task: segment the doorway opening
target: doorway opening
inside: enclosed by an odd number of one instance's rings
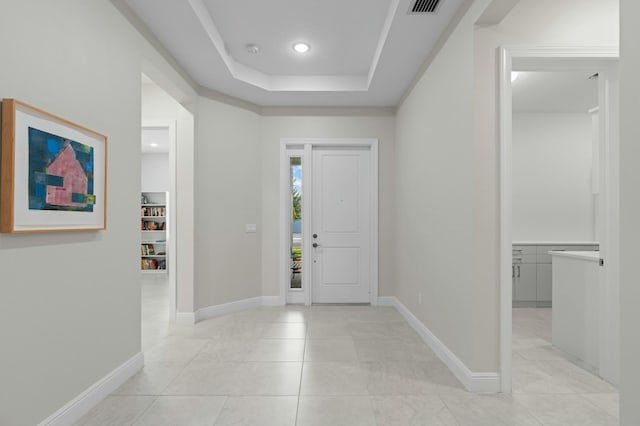
[[[378,290],[377,275],[377,199],[377,140],[362,139],[332,140],[298,140],[281,141],[281,242],[280,261],[282,302],[309,305],[313,303],[363,303],[377,305]]]
[[[177,231],[180,223],[176,211],[177,189],[177,163],[178,141],[186,145],[193,143],[192,132],[188,131],[193,122],[193,116],[184,109],[182,105],[145,74],[141,76],[141,143],[140,246],[142,298],[142,346],[144,350],[156,344],[167,336],[178,315],[177,311],[180,304],[179,294],[194,284],[186,280],[178,280]],[[188,238],[188,229],[182,226],[181,230],[182,238]],[[185,205],[181,211],[188,211],[192,208]]]
[[[169,261],[173,255],[170,249],[172,212],[170,208],[169,175],[169,143],[175,143],[171,127],[142,127],[142,134],[140,216],[141,252],[140,266],[142,286],[141,290],[142,308],[142,348],[154,345],[166,332],[175,315],[175,281],[171,282],[169,274]]]
[[[560,274],[556,273],[555,257],[565,255],[561,251],[590,249],[596,259],[606,259],[604,267],[592,269],[595,290],[598,294],[598,312],[594,314],[598,319],[587,335],[594,337],[600,354],[596,373],[610,383],[617,383],[619,341],[617,279],[617,184],[617,135],[615,131],[617,116],[617,51],[613,49],[580,49],[502,48],[500,54],[500,336],[500,355],[501,387],[503,392],[512,392],[512,357],[517,356],[520,364],[527,360],[512,350],[522,350],[522,321],[537,322],[543,337],[549,338],[549,348],[558,342],[556,321],[567,312],[559,312],[562,298],[555,299],[557,290],[566,288],[565,284],[560,285]],[[592,145],[588,151],[594,161],[579,167],[590,168],[582,197],[582,205],[577,208],[581,217],[569,225],[577,234],[566,234],[554,239],[547,234],[538,241],[518,241],[522,236],[523,223],[517,215],[528,202],[520,199],[523,181],[516,180],[516,172],[522,172],[520,147],[516,146],[518,138],[527,137],[540,130],[540,126],[531,123],[541,117],[518,117],[514,112],[515,85],[530,72],[580,73],[585,78],[597,76],[597,110],[586,108],[580,122],[588,127],[583,143]],[[552,311],[514,311],[514,307],[528,304],[535,309],[539,306],[551,306]],[[593,235],[593,241],[576,241],[576,235]],[[571,213],[556,211],[554,220]],[[577,231],[581,222],[585,229],[591,226],[590,230]],[[560,186],[565,183],[556,178],[555,185]],[[567,157],[566,153],[557,152],[557,157]],[[578,257],[588,256],[576,251]],[[523,277],[523,271],[532,273]],[[544,356],[553,355],[550,350]],[[558,351],[555,355],[567,355]]]

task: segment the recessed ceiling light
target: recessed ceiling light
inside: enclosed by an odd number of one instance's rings
[[[300,42],[293,44],[293,49],[298,53],[305,53],[309,51],[310,50],[310,46],[308,44]]]
[[[251,54],[256,54],[260,52],[260,48],[258,45],[254,44],[247,44],[245,47],[247,52]]]
[[[160,145],[157,143],[150,143],[150,146],[154,148],[158,147]]]

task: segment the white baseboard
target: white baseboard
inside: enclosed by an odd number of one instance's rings
[[[378,306],[396,306],[396,298],[392,296],[382,296],[378,297]]]
[[[262,306],[283,306],[286,304],[282,297],[278,296],[262,296]]]
[[[195,324],[196,320],[196,313],[192,312],[177,312],[175,318],[175,320],[176,324],[183,325],[191,325]]]
[[[253,297],[255,298],[250,298],[223,304],[211,306],[204,308],[198,309],[195,314],[195,320],[196,322],[244,310],[262,306],[262,297]]]
[[[305,305],[306,297],[304,293],[304,291],[288,291],[287,294],[286,298],[286,302],[285,304]]]
[[[478,393],[497,393],[501,391],[500,376],[498,373],[494,372],[479,373],[473,372],[439,339],[399,300],[395,297],[382,297],[378,299],[380,305],[389,306],[395,306],[409,324],[422,338],[425,342],[458,379],[465,387],[468,391]]]
[[[41,426],[58,426],[69,425],[74,423],[106,397],[119,387],[142,368],[144,364],[144,356],[141,351],[98,381],[39,424]]]

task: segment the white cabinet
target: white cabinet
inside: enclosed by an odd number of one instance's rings
[[[551,256],[548,251],[597,251],[599,245],[577,244],[526,243],[526,244],[512,246],[513,307],[550,307],[552,303],[553,286]]]
[[[514,306],[535,305],[536,297],[536,250],[535,246],[513,246],[512,251],[512,269],[513,289],[512,287]]]
[[[553,289],[552,334],[552,343],[561,350],[580,359],[592,369],[599,370],[600,364],[600,320],[603,315],[607,315],[601,302],[599,280],[598,252],[593,251],[587,252],[568,251],[553,255],[553,275],[556,282]]]
[[[168,246],[167,241],[168,232],[167,209],[167,193],[163,192],[142,192],[141,197],[141,270],[145,273],[166,273],[167,269],[167,250]]]
[[[550,307],[552,299],[552,267],[551,263],[545,263],[541,264],[536,264],[536,282],[537,294],[536,301],[539,302],[538,306],[543,306],[546,302]]]
[[[537,293],[536,286],[536,264],[531,264],[523,263],[514,265],[515,269],[514,274],[515,275],[514,280],[515,300],[523,302],[535,302]]]

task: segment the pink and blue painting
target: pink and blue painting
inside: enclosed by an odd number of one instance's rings
[[[29,210],[53,210],[87,212],[93,212],[96,199],[94,192],[94,151],[93,147],[53,134],[35,128],[29,127],[28,131],[29,159]]]

